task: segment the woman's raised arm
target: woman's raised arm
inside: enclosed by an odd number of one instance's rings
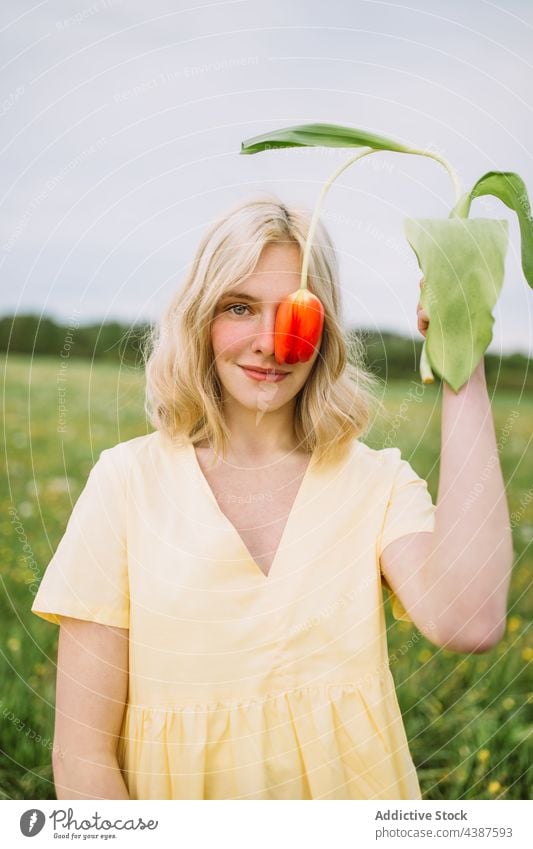
[[[443,396],[439,482],[435,516],[435,530],[430,534],[417,534],[392,542],[382,555],[382,572],[421,632],[438,645],[460,652],[480,652],[490,650],[500,641],[505,633],[508,595],[513,563],[513,545],[508,505],[482,357],[468,381],[456,393],[443,380]],[[418,303],[418,328],[425,337],[430,319]],[[427,630],[430,623],[436,628],[431,635]]]
[[[129,799],[129,794],[116,758],[118,738],[120,732],[128,690],[128,658],[129,630],[67,617],[61,617],[58,651],[53,768],[57,799]]]

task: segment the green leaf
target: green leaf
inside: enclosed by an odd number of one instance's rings
[[[271,149],[290,147],[322,146],[333,147],[369,147],[375,150],[383,150],[410,153],[410,148],[398,142],[367,131],[331,124],[315,123],[284,128],[260,135],[246,140],[241,143],[241,154],[252,154]]]
[[[467,381],[477,366],[492,339],[493,318],[492,313],[501,291],[504,275],[504,263],[508,239],[508,224],[505,220],[452,218],[448,219],[409,219],[404,222],[405,234],[417,257],[425,282],[420,294],[420,304],[427,312],[430,320],[425,340],[426,357],[433,371],[443,379],[457,392]]]
[[[491,195],[496,197],[517,214],[519,222],[521,238],[521,252],[523,273],[530,286],[533,287],[533,220],[526,186],[518,174],[511,172],[499,172],[493,171],[486,174],[477,181],[470,193],[470,200],[485,195]]]

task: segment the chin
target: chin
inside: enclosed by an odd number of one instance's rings
[[[256,412],[260,411],[264,412],[273,411],[281,407],[290,400],[280,389],[277,384],[260,382],[256,385],[251,385],[247,391],[243,391],[243,386],[234,386],[234,381],[228,381],[222,385],[224,399],[232,402],[251,412]]]
[[[282,399],[278,396],[274,396],[267,394],[261,390],[252,391],[251,393],[245,396],[240,392],[236,393],[229,391],[226,392],[227,397],[245,409],[251,412],[263,411],[264,412],[273,411],[284,405],[288,399]]]

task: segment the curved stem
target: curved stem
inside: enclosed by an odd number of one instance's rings
[[[300,284],[300,288],[307,288],[307,276],[311,247],[323,202],[328,191],[332,184],[341,173],[353,163],[367,155],[378,152],[372,148],[364,148],[339,167],[336,170],[324,185],[315,206],[306,241],[302,265]]]
[[[466,192],[458,201],[450,214],[450,218],[468,218],[469,213],[471,204],[471,197],[470,192]]]
[[[461,198],[463,190],[457,173],[453,167],[445,158],[438,154],[433,152],[421,149],[413,149],[406,151],[412,154],[425,156],[433,159],[441,164],[447,171],[453,183],[455,198],[455,203],[457,203]]]
[[[311,248],[320,213],[326,194],[333,183],[343,171],[355,162],[370,154],[381,152],[375,149],[366,147],[361,150],[336,169],[324,185],[322,189],[314,209],[305,246],[300,281],[300,288],[307,288],[307,277]],[[453,183],[456,205],[462,197],[462,187],[457,172],[446,159],[438,154],[426,150],[413,148],[402,151],[407,154],[427,156],[440,163],[447,171]]]
[[[342,172],[352,164],[366,156],[380,151],[369,147],[363,149],[340,166],[336,170],[323,186],[313,212],[304,250],[300,283],[300,288],[307,289],[307,277],[311,248],[320,213],[326,194],[333,183]],[[462,187],[457,172],[446,159],[438,154],[425,150],[412,148],[401,152],[413,155],[422,155],[433,159],[443,165],[452,180],[455,196],[455,204],[452,213],[464,217],[468,216],[468,196],[463,197]],[[420,374],[424,384],[434,383],[434,377],[427,354],[426,343],[424,339],[419,366]]]

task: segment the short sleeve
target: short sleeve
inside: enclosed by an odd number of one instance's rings
[[[105,449],[90,472],[87,482],[73,509],[64,534],[46,570],[31,608],[33,613],[54,624],[60,624],[60,615],[123,628],[129,628],[129,591],[126,534],[126,489],[116,449]]]
[[[400,449],[394,448],[399,464],[395,475],[386,510],[378,546],[379,556],[392,541],[409,534],[419,532],[432,532],[434,528],[436,507],[433,503],[426,481],[418,476],[409,463],[401,458]],[[389,591],[391,595],[393,617],[405,621],[411,621],[400,600],[389,586],[384,576],[382,576],[382,583]]]

